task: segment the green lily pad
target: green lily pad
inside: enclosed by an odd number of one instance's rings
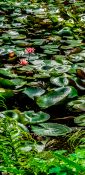
[[[27,17],[27,15],[25,15],[15,18],[16,21],[21,23],[22,24],[26,24],[28,22]]]
[[[70,46],[75,47],[80,46],[82,41],[83,40],[67,40],[68,44],[70,44]]]
[[[18,121],[19,119],[19,113],[21,113],[17,110],[7,110],[0,113],[4,115],[4,117],[8,117],[13,118]]]
[[[85,114],[83,114],[79,116],[74,118],[74,122],[78,125],[81,126],[85,126]]]
[[[54,45],[50,44],[52,45],[45,45],[40,47],[44,49],[44,53],[49,54],[56,54],[56,52],[60,50],[58,48],[59,46],[58,45]]]
[[[26,39],[26,36],[24,35],[16,35],[18,36],[12,35],[11,38],[13,40],[20,40],[24,39],[22,40]]]
[[[13,82],[14,84],[16,88],[16,89],[20,88],[26,84],[28,82],[22,79],[18,78],[15,79],[15,78],[11,80],[12,84]]]
[[[72,131],[71,128],[68,127],[64,125],[56,123],[43,123],[39,124],[39,126],[31,126],[32,128],[32,130],[35,134],[43,136],[58,136],[65,135],[70,132]]]
[[[5,33],[9,34],[10,36],[14,36],[15,34],[15,38],[17,34],[18,35],[20,34],[15,30],[10,30]]]
[[[0,39],[0,46],[4,45],[3,44],[3,39]]]
[[[8,89],[0,88],[0,96],[1,96],[5,98],[9,98],[14,96],[14,94],[13,90]]]
[[[76,100],[72,101],[68,103],[68,108],[71,110],[73,110],[77,112],[83,112],[84,111],[85,113],[85,96],[83,96],[81,97]]]
[[[14,88],[15,87],[14,83],[10,80],[8,79],[0,78],[0,86],[4,88]]]
[[[44,109],[54,105],[58,105],[62,102],[66,100],[66,99],[70,93],[71,92],[71,88],[69,87],[63,87],[59,88],[52,90],[46,94],[42,96],[37,98],[37,105],[38,103],[39,107],[44,108]]]
[[[68,85],[69,81],[67,77],[59,76],[61,77],[51,77],[50,82],[55,85],[60,87]]]
[[[10,69],[8,68],[0,68],[0,75],[1,77],[5,77],[10,78],[8,77],[12,78],[16,77],[16,74],[12,73]]]
[[[45,93],[45,90],[39,87],[26,87],[28,88],[24,88],[23,93],[27,95],[29,98],[34,99],[34,97],[36,97],[40,96]]]
[[[57,74],[63,75],[62,74],[67,72],[71,69],[71,65],[58,65],[60,66],[57,65],[54,70],[56,71],[56,75]]]
[[[33,39],[31,40],[33,43],[33,45],[40,45],[41,46],[45,41],[45,39]]]
[[[13,40],[12,42],[16,45],[20,47],[25,47],[30,46],[30,43],[24,40]]]
[[[46,45],[40,47],[47,50],[57,49],[58,47],[58,45],[55,45],[50,44]]]
[[[70,86],[71,87],[71,91],[69,95],[68,94],[68,98],[70,98],[70,99],[78,96],[78,92],[77,91],[74,87]]]
[[[47,72],[43,71],[39,72],[39,74],[36,74],[32,77],[39,79],[43,79],[51,77],[50,76],[48,70]]]
[[[22,113],[22,119],[23,117],[22,121],[23,119],[23,123],[28,124],[35,124],[40,123],[46,121],[50,118],[49,114],[43,113],[45,112],[40,111],[36,113],[33,111],[24,111],[26,112]]]
[[[16,87],[17,88],[19,88],[26,84],[26,83],[27,82],[22,79],[18,78],[9,80],[9,79],[0,78],[0,86],[3,88],[11,88],[12,89]]]
[[[71,28],[65,27],[59,31],[58,34],[60,36],[71,36],[72,34],[71,30],[69,29]]]

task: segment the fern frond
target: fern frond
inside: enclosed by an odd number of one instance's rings
[[[4,171],[5,169],[5,167],[8,172],[9,172],[9,168],[11,172],[12,170],[14,174],[20,174],[15,172],[20,170],[19,169],[18,167],[23,164],[22,169],[23,168],[25,163],[26,161],[26,157],[28,160],[28,155],[29,153],[25,151],[25,147],[30,145],[28,144],[31,143],[31,145],[34,141],[30,135],[29,131],[27,132],[23,130],[23,129],[16,120],[12,119],[11,119],[8,117],[4,118],[0,118],[0,155],[1,159],[0,157],[1,164],[0,169]],[[20,172],[24,170],[20,169],[22,170]],[[12,169],[11,167],[12,165]]]

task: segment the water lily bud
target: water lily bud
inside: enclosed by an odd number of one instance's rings
[[[20,65],[24,65],[23,66],[28,64],[28,61],[25,59],[21,59],[19,63]]]

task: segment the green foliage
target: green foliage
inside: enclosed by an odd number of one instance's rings
[[[84,0],[79,1],[63,0],[21,0],[4,0],[0,2],[0,171],[13,175],[38,175],[43,174],[49,175],[53,174],[60,175],[85,175],[85,131],[83,130],[85,125],[85,58],[85,4]],[[66,135],[69,131],[74,131],[68,137],[69,148],[72,154],[68,154],[67,152],[62,150],[54,151],[46,151],[45,148],[48,138],[50,140],[52,137],[57,136],[56,140],[63,137],[61,135]],[[34,47],[35,52],[31,53],[25,53],[25,48]],[[20,64],[21,59],[25,59],[28,64],[24,65]],[[62,145],[58,145],[63,149]],[[77,130],[75,133],[75,126]],[[58,123],[55,123],[56,119]],[[46,121],[48,123],[42,123]]]
[[[68,140],[69,143],[72,150],[78,148],[78,147],[83,148],[85,148],[85,130],[81,129],[78,129],[80,130],[73,132],[75,133],[68,134],[69,139]]]
[[[41,108],[45,108],[44,109],[49,107],[53,105],[58,105],[62,103],[63,101],[64,103],[66,99],[71,92],[71,88],[67,86],[68,87],[62,87],[55,89],[52,90],[45,95],[42,96],[37,99],[37,103]]]
[[[40,126],[32,126],[32,130],[35,134],[43,136],[56,136],[65,135],[73,130],[70,129],[70,128],[64,125],[63,125],[56,123],[42,123],[40,124],[38,125]]]
[[[29,133],[29,131],[24,131],[22,127],[20,127],[17,121],[8,117],[6,118],[1,118],[0,121],[0,163],[0,171],[10,173],[8,174],[12,173],[14,175],[24,175],[27,173],[31,175],[31,174],[38,175],[41,173],[49,174],[54,173],[68,174],[68,173],[72,174],[77,175],[79,174],[84,175],[85,169],[85,163],[82,161],[85,161],[85,151],[84,149],[80,149],[78,148],[75,152],[75,153],[67,155],[66,151],[44,151],[40,153],[37,153],[34,148],[33,146],[31,150],[32,143],[33,144],[35,144],[35,149],[36,147],[36,143],[33,139]]]

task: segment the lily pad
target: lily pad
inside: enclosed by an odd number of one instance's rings
[[[13,83],[14,83],[16,89],[20,88],[26,84],[28,82],[22,79],[18,78],[15,79],[15,78],[10,81]]]
[[[85,113],[85,96],[83,96],[81,97],[76,100],[72,101],[68,103],[68,108],[71,110],[73,110],[77,112],[83,112],[84,111]]]
[[[37,98],[37,105],[38,103],[39,107],[44,108],[44,109],[54,105],[58,105],[62,102],[64,102],[70,93],[71,92],[71,88],[69,87],[62,87],[60,88],[59,88],[52,90],[46,94],[42,96]]]
[[[0,78],[0,86],[4,88],[4,87],[7,88],[14,88],[15,87],[14,83],[10,80],[8,79]]]
[[[22,40],[26,39],[26,36],[24,35],[15,35],[17,36],[13,35],[11,37],[12,40],[20,40],[24,39]]]
[[[19,113],[21,113],[17,110],[6,110],[8,111],[3,111],[2,114],[6,117],[14,118],[14,119],[18,121],[19,119]]]
[[[26,112],[22,113],[23,123],[28,124],[35,124],[40,123],[46,121],[50,118],[49,114],[43,113],[45,112],[40,111],[36,113],[33,111],[24,111]]]
[[[56,123],[42,123],[40,124],[38,125],[40,126],[32,126],[32,130],[35,134],[43,136],[58,136],[65,135],[70,132],[72,131],[71,128],[68,127],[64,125]]]
[[[16,45],[21,47],[25,47],[30,46],[30,43],[24,40],[13,40],[12,42]]]
[[[9,98],[14,96],[14,94],[13,90],[8,89],[0,88],[0,96],[1,96],[5,98]]]
[[[73,87],[71,85],[71,91],[69,95],[68,94],[68,98],[70,98],[70,99],[78,96],[78,94],[77,90]]]
[[[71,30],[69,29],[71,28],[65,27],[59,31],[58,34],[60,36],[71,36],[72,34]]]
[[[23,93],[27,95],[29,98],[34,99],[34,97],[36,97],[40,96],[45,93],[45,90],[39,87],[26,87],[28,88],[24,88]]]
[[[45,41],[45,39],[33,39],[31,40],[33,43],[33,45],[40,45],[41,46]]]
[[[83,114],[79,116],[74,118],[74,122],[78,125],[81,126],[85,126],[85,114]]]
[[[0,68],[0,76],[9,78],[9,77],[13,78],[16,77],[16,74],[12,73],[10,69],[8,68]]]
[[[50,82],[51,80],[51,83],[55,85],[60,87],[68,85],[69,81],[67,77],[59,76],[61,77],[51,77]]]

